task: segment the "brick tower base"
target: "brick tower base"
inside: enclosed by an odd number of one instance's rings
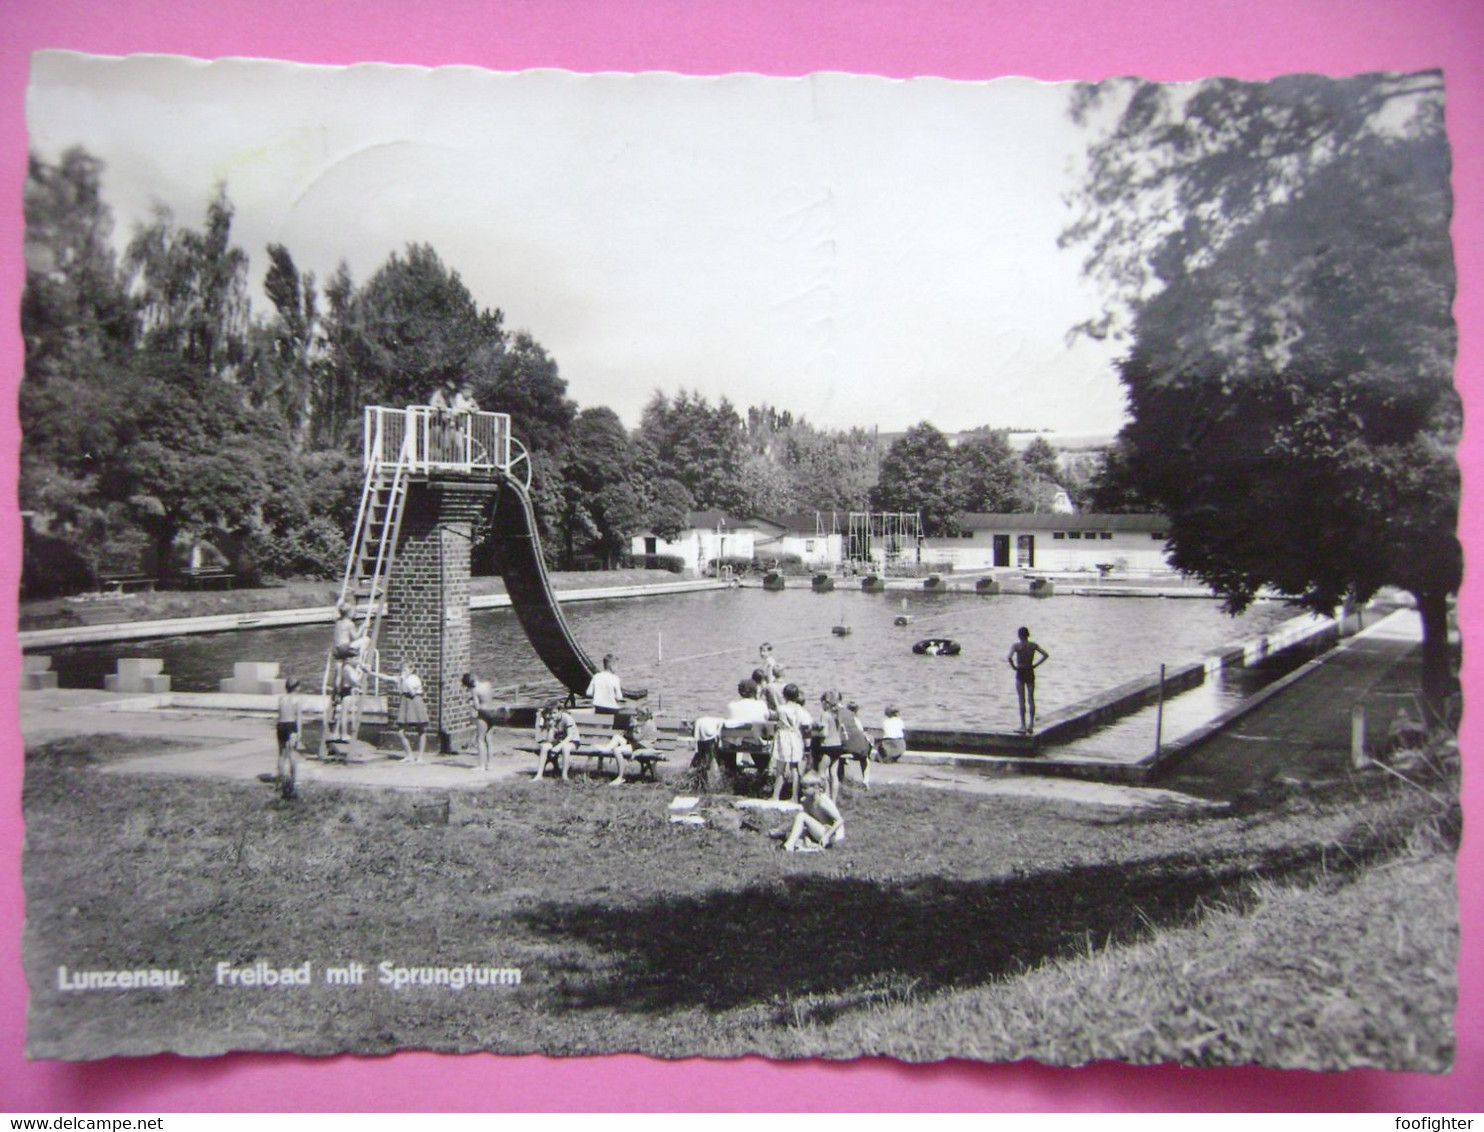
[[[387,592],[387,608],[380,639],[381,670],[393,673],[405,659],[423,681],[431,733],[438,735],[441,749],[447,752],[473,746],[475,717],[471,697],[460,681],[464,673],[471,671],[470,596],[471,554],[474,527],[497,491],[497,484],[477,481],[436,479],[410,484],[404,509],[397,552]],[[393,719],[399,707],[394,694],[388,706]]]

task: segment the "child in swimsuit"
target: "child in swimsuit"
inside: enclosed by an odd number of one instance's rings
[[[297,691],[299,684],[298,680],[291,677],[285,682],[285,693],[278,698],[276,733],[278,748],[277,777],[283,798],[292,798],[295,793],[296,765],[296,752],[302,728],[302,699]]]
[[[559,761],[561,780],[568,780],[568,761],[580,738],[575,719],[560,701],[553,701],[538,718],[538,769],[536,779],[543,780],[545,767],[551,761]]]
[[[791,683],[784,688],[784,701],[778,712],[777,727],[774,738],[773,769],[776,775],[772,797],[774,801],[780,800],[785,779],[789,782],[794,797],[799,797],[799,776],[804,753],[804,733],[812,728],[813,720],[804,706],[803,693],[797,684]]]

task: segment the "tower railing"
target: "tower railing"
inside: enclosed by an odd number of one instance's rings
[[[405,461],[405,469],[417,475],[433,472],[457,473],[510,472],[514,463],[524,459],[523,451],[516,453],[513,462],[509,414],[445,409],[429,405],[414,405],[401,408],[366,405],[364,427],[364,461],[367,471],[381,470]],[[403,438],[411,438],[404,453]]]

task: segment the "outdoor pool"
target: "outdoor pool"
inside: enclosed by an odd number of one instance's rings
[[[1017,726],[1014,680],[1005,658],[1018,626],[1026,625],[1052,658],[1038,671],[1038,707],[1041,717],[1133,679],[1259,635],[1300,614],[1282,602],[1259,602],[1237,619],[1228,617],[1215,600],[1059,596],[1043,600],[1024,596],[890,591],[875,595],[847,589],[819,595],[801,585],[775,594],[750,588],[567,604],[563,610],[574,633],[595,661],[611,651],[626,682],[647,687],[667,715],[688,715],[721,710],[756,663],[758,643],[770,640],[789,680],[799,683],[812,706],[826,687],[838,688],[861,703],[865,722],[876,726],[885,704],[896,704],[909,726],[1007,730]],[[177,691],[214,691],[236,661],[276,661],[317,689],[329,640],[328,624],[47,649],[64,687],[99,687],[120,656],[160,657]],[[497,684],[538,681],[547,676],[510,609],[473,614],[473,670]],[[952,637],[963,645],[957,657],[914,655],[911,644],[927,636]],[[394,670],[400,658],[383,654],[382,669]],[[833,627],[844,624],[852,631],[837,637]],[[911,619],[906,627],[893,624],[903,614]]]

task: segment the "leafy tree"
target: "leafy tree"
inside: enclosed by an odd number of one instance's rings
[[[359,450],[361,422],[361,377],[356,360],[361,330],[354,283],[346,263],[342,260],[324,288],[325,309],[321,319],[323,354],[315,364],[311,395],[311,445],[320,448]]]
[[[648,517],[648,527],[661,539],[673,541],[686,529],[688,513],[696,509],[694,501],[684,484],[675,479],[663,478],[653,484],[649,494]]]
[[[879,480],[872,492],[873,508],[884,511],[920,513],[924,535],[955,535],[959,530],[958,516],[963,510],[963,491],[957,477],[953,450],[944,434],[926,421],[911,428],[891,445],[882,460]]]
[[[1021,466],[1009,442],[1007,432],[986,427],[974,430],[964,437],[953,451],[953,460],[961,495],[962,510],[972,512],[1005,513],[1020,510],[1021,497]]]
[[[136,329],[134,314],[111,244],[113,218],[101,195],[102,162],[74,146],[54,166],[31,154],[24,196],[26,271],[20,318],[25,345],[27,383],[34,387],[53,377],[90,378],[103,363],[118,363],[132,347]]]
[[[301,276],[289,250],[281,244],[268,244],[269,267],[265,276],[264,289],[274,308],[275,316],[268,329],[269,348],[265,378],[258,397],[277,405],[296,437],[306,428],[314,408],[319,330],[318,294],[313,273]]]
[[[152,350],[172,354],[214,376],[230,376],[244,360],[250,313],[247,285],[248,256],[230,242],[234,211],[223,185],[218,184],[207,206],[203,229],[178,228],[169,209],[157,204],[152,222],[139,228],[129,242],[124,260],[136,290],[146,347]]]
[[[738,509],[742,514],[772,516],[786,514],[796,509],[796,498],[788,471],[775,459],[762,453],[748,452],[743,459],[740,474],[741,504]]]
[[[740,510],[745,502],[741,481],[742,462],[747,436],[736,410],[725,397],[714,408],[702,395],[681,390],[673,401],[656,392],[644,409],[639,434],[655,453],[662,476],[680,481],[692,495],[696,507],[704,509]]]
[[[361,372],[360,398],[365,402],[392,405],[428,403],[435,392],[451,393],[469,385],[488,364],[487,350],[498,347],[503,336],[500,311],[482,311],[456,272],[447,268],[431,245],[410,243],[402,254],[393,253],[355,297],[355,324],[359,331],[351,339],[351,361]]]
[[[575,403],[566,396],[567,385],[554,358],[524,329],[511,336],[489,334],[473,361],[472,394],[483,410],[510,414],[512,434],[529,450],[549,452],[560,457],[566,447],[577,411]],[[495,311],[496,330],[501,316]]]
[[[108,500],[126,505],[152,541],[159,580],[169,582],[173,575],[172,550],[177,536],[190,532],[217,532],[234,538],[246,534],[258,520],[270,486],[270,469],[289,463],[281,425],[275,416],[246,411],[235,387],[204,374],[178,356],[154,354],[141,359],[133,382],[121,389],[112,409],[119,424],[121,443],[107,456],[99,483]]]
[[[1457,537],[1459,404],[1450,379],[1455,340],[1450,308],[1454,278],[1448,227],[1451,206],[1439,76],[1428,74],[1331,80],[1302,76],[1260,85],[1217,80],[1185,94],[1135,84],[1109,137],[1092,148],[1083,218],[1067,235],[1090,242],[1087,268],[1121,295],[1133,344],[1121,367],[1133,421],[1122,433],[1129,484],[1170,518],[1174,565],[1209,581],[1237,611],[1269,585],[1324,613],[1392,583],[1415,594],[1424,625],[1423,692],[1434,713],[1452,686],[1447,641],[1447,601],[1462,579]],[[1104,92],[1084,95],[1086,109]]]
[[[629,482],[632,444],[618,415],[606,407],[581,410],[573,422],[567,460],[563,469],[565,505],[561,526],[568,564],[573,560],[582,541],[595,540],[605,561],[610,561],[626,546],[628,537],[643,525],[643,505],[639,495]]]

